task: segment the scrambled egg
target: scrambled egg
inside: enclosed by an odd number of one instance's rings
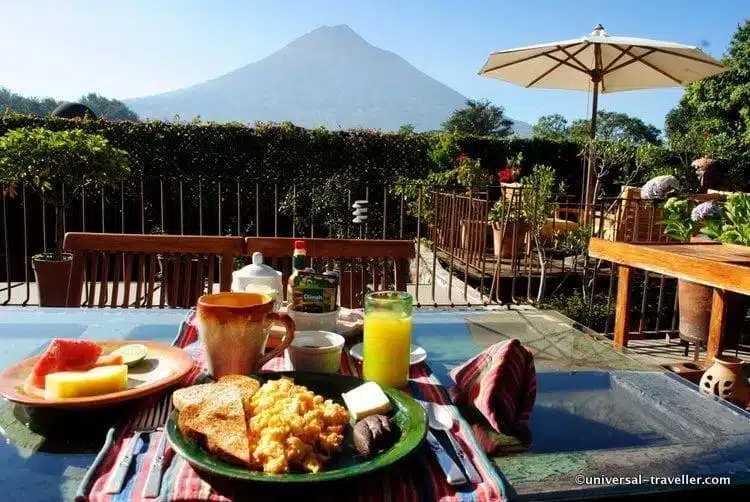
[[[319,471],[332,454],[340,450],[349,417],[348,411],[342,406],[315,394],[303,386],[296,385],[289,378],[267,381],[252,397],[250,403],[251,413],[248,420],[248,436],[250,447],[250,458],[251,468],[278,474],[300,469],[315,473]]]

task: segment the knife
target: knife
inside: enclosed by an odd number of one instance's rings
[[[430,448],[435,455],[441,468],[446,475],[446,479],[450,485],[458,485],[465,484],[467,480],[461,469],[439,442],[432,432],[428,430],[426,440]]]
[[[482,478],[472,462],[468,457],[464,449],[452,435],[450,431],[446,431],[446,434],[460,461],[471,483],[476,484],[482,482]]]

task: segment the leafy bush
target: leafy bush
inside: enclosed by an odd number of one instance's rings
[[[554,238],[553,248],[557,251],[563,253],[567,256],[578,255],[583,254],[588,247],[589,242],[592,232],[592,230],[590,226],[581,225]]]
[[[328,179],[332,174],[338,173],[361,184],[393,183],[399,176],[421,180],[430,173],[455,169],[458,153],[465,152],[470,158],[479,159],[486,175],[493,175],[506,164],[506,159],[520,152],[529,164],[542,163],[552,166],[569,177],[571,187],[581,182],[576,144],[536,139],[510,139],[442,133],[401,134],[364,130],[345,130],[307,129],[287,124],[257,124],[252,127],[238,123],[221,124],[197,121],[188,123],[149,121],[138,122],[95,120],[70,120],[53,117],[34,117],[7,112],[0,115],[0,135],[20,127],[43,127],[55,131],[77,129],[104,136],[114,147],[128,151],[130,167],[134,176],[181,178],[195,180],[246,180],[261,183],[315,182]]]
[[[63,220],[64,210],[80,191],[90,186],[110,185],[120,181],[130,174],[126,152],[113,147],[103,136],[86,133],[80,130],[54,131],[38,127],[14,129],[0,138],[0,182],[6,194],[14,195],[18,184],[27,183],[46,202],[53,204],[57,210],[55,260],[62,257]],[[64,189],[68,190],[67,201],[64,196]]]
[[[584,298],[578,290],[570,294],[561,294],[553,296],[545,300],[537,306],[541,309],[554,310],[558,311],[569,318],[597,332],[603,333],[606,327],[607,319],[615,314],[615,302],[613,298],[607,306],[607,295],[604,293],[597,293],[593,299],[593,307],[590,312],[589,297]]]
[[[721,242],[750,246],[750,195],[743,193],[735,193],[728,196],[720,217],[710,219],[701,232]]]
[[[511,223],[525,221],[525,218],[519,202],[518,200],[511,201],[505,198],[502,198],[493,205],[488,212],[488,220],[492,222],[499,222],[501,221]]]
[[[457,171],[454,169],[446,171],[429,173],[424,179],[412,179],[402,176],[397,179],[394,189],[394,193],[403,197],[407,207],[408,213],[415,217],[420,217],[422,221],[429,223],[432,222],[433,215],[432,192],[433,190],[454,188],[457,184]]]
[[[478,188],[484,187],[491,183],[492,180],[490,175],[488,175],[482,167],[480,160],[471,158],[461,153],[458,158],[458,164],[456,168],[457,182],[471,193]]]

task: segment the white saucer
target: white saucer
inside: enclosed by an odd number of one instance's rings
[[[415,365],[424,361],[427,357],[427,353],[425,349],[420,346],[416,345],[411,345],[410,350],[410,365]],[[353,358],[359,361],[363,361],[363,343],[359,343],[350,348],[350,353]]]

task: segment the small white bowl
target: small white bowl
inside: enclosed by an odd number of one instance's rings
[[[337,325],[339,313],[339,308],[332,312],[318,313],[299,312],[289,308],[287,312],[290,317],[294,320],[297,331],[322,331],[333,332],[337,331]]]
[[[335,333],[324,331],[298,331],[288,349],[291,361],[295,371],[334,373],[339,372],[342,351],[345,341],[344,337]]]

